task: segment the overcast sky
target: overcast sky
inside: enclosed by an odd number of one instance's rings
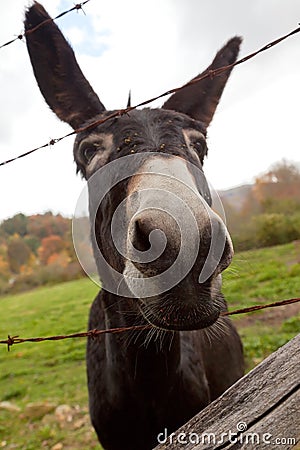
[[[73,12],[58,20],[58,24],[73,47],[83,71],[108,110],[125,107],[129,89],[132,89],[132,104],[137,103],[188,81],[208,65],[216,52],[231,36],[238,35],[243,37],[241,56],[253,51],[270,41],[296,28],[300,20],[300,0],[178,0],[113,0],[92,0],[84,7],[86,14]],[[264,171],[273,163],[283,158],[299,162],[300,34],[292,37],[277,46],[234,69],[209,131],[209,154],[205,164],[207,177],[215,188],[222,189],[253,181],[254,176]],[[71,128],[58,120],[46,105],[37,87],[24,43],[18,42],[0,50],[0,161],[5,160],[67,133]],[[0,220],[19,212],[30,214],[49,210],[71,215],[84,183],[76,173],[72,152],[73,139],[69,138],[49,149],[41,150],[30,156],[0,168],[1,209]],[[23,31],[23,11],[30,2],[22,0],[0,1],[0,45]],[[52,16],[74,5],[71,0],[44,0],[43,4]]]

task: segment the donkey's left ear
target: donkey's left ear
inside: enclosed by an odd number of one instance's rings
[[[183,89],[172,95],[164,104],[162,108],[184,113],[196,120],[203,122],[207,126],[210,124],[226,83],[228,79],[232,69],[228,69],[219,76],[205,78],[205,79]],[[233,63],[236,61],[242,39],[239,37],[234,37],[217,53],[211,65],[203,72],[195,78],[205,75],[209,70],[213,70]]]
[[[39,86],[41,92],[49,106],[60,119],[68,123],[75,129],[79,127],[86,121],[105,111],[105,108],[83,74],[77,62],[73,51],[59,29],[50,17],[41,4],[35,2],[26,12],[25,26],[27,46],[35,77]],[[36,28],[34,32],[29,31],[34,28]]]

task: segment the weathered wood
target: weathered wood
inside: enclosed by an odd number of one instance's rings
[[[276,351],[250,372],[231,387],[225,393],[164,441],[164,432],[160,437],[160,444],[154,450],[173,450],[244,449],[272,449],[285,450],[298,447],[300,440],[300,334],[287,344]],[[246,430],[241,431],[244,425]]]

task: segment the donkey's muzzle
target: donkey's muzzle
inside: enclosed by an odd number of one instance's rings
[[[186,229],[184,235],[175,218],[167,212],[152,208],[137,213],[132,219],[129,225],[128,240],[128,254],[129,258],[142,275],[148,277],[158,275],[171,268],[175,261],[180,272],[181,268],[187,273],[192,272],[198,276],[201,283],[223,271],[231,262],[233,251],[231,241],[225,226],[219,217],[214,213],[201,212],[196,218],[197,228],[193,227]],[[187,265],[190,266],[187,271]]]

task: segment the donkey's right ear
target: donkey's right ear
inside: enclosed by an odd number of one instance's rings
[[[106,109],[84,76],[76,60],[74,53],[72,49],[56,25],[40,3],[35,2],[26,12],[25,27],[26,32],[47,20],[49,21],[42,25],[36,30],[31,33],[26,34],[26,38],[27,46],[34,74],[42,94],[50,107],[60,119],[70,124],[75,129],[79,127],[86,121],[92,118]]]
[[[225,45],[216,55],[211,65],[203,72],[195,78],[207,77],[205,78],[198,82],[190,85],[172,95],[164,104],[163,108],[177,111],[186,114],[194,119],[202,122],[206,127],[210,124],[233,66],[232,65],[237,59],[241,42],[241,37],[234,37],[228,41]],[[210,70],[214,70],[227,65],[231,66],[227,70],[215,77],[208,77]]]

